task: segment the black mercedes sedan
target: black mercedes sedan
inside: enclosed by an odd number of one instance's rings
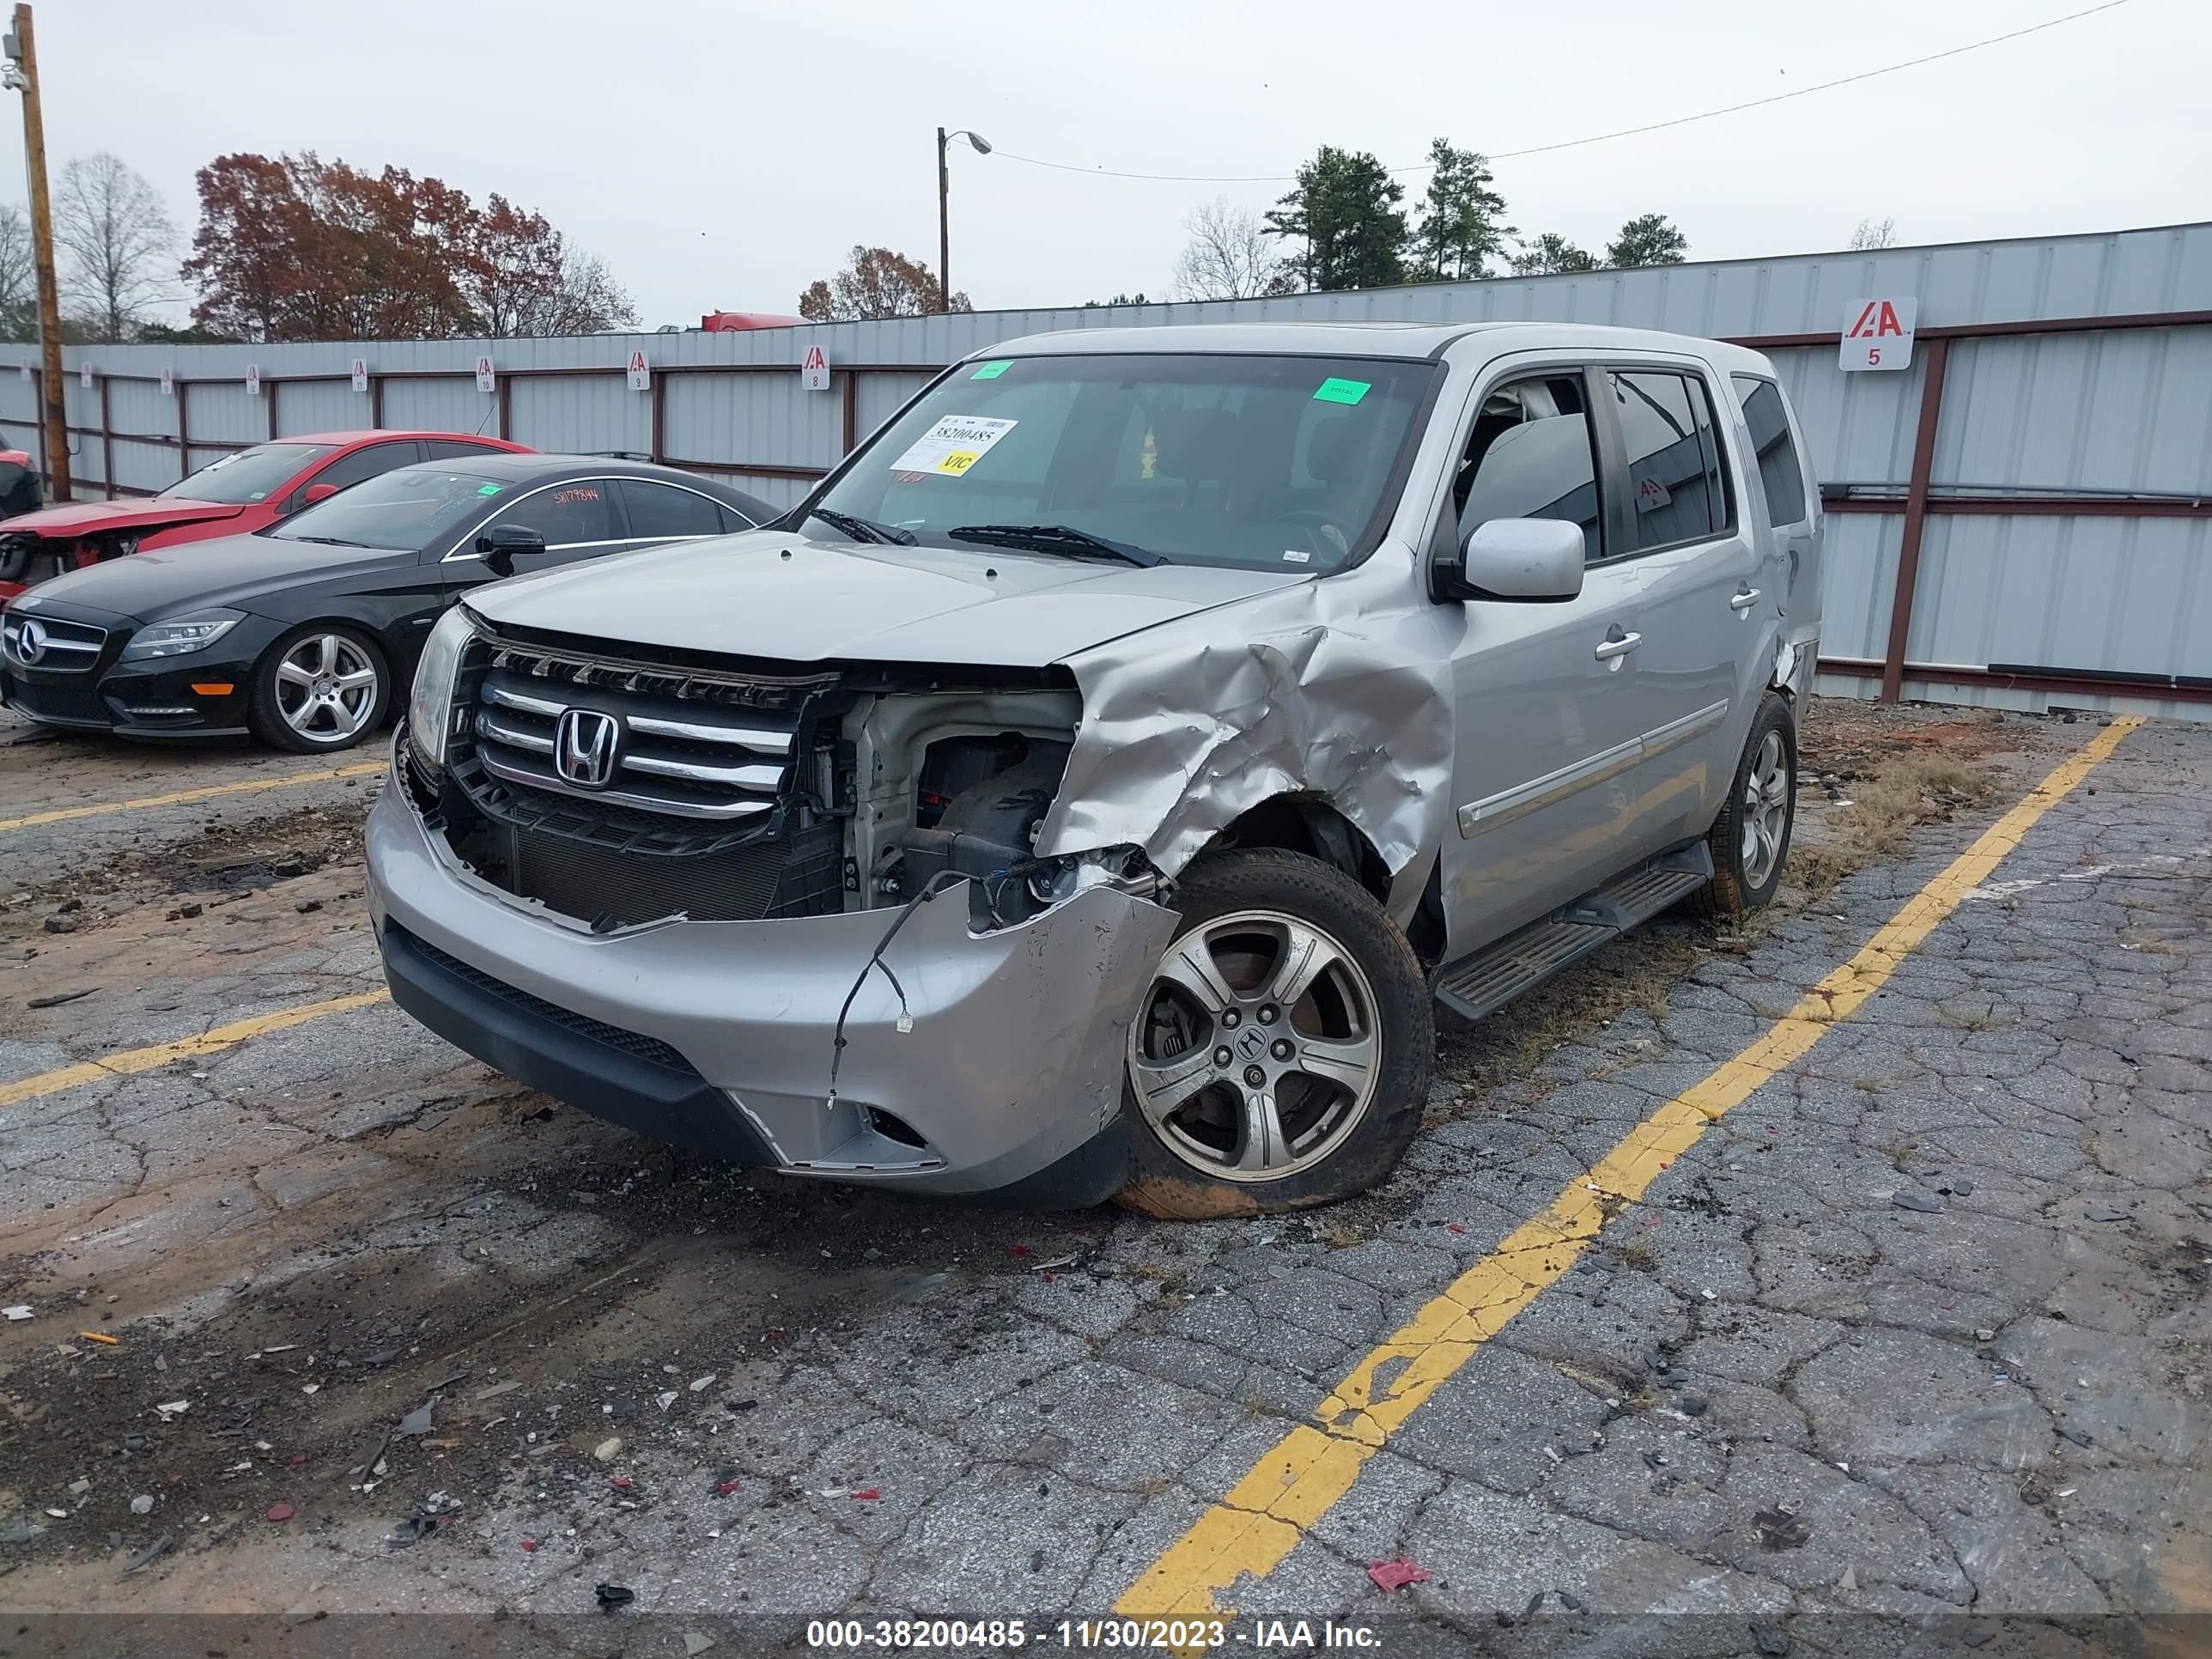
[[[409,684],[422,644],[441,611],[466,590],[492,580],[665,543],[738,533],[775,516],[769,504],[714,481],[668,467],[591,456],[489,455],[397,468],[252,534],[201,541],[69,572],[21,595],[0,613],[0,701],[40,724],[162,738],[252,734],[274,746],[306,752],[343,750],[373,732]]]

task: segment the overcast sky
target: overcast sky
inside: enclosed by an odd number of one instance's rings
[[[980,308],[1075,302],[1123,290],[1165,296],[1191,208],[1218,193],[1259,210],[1287,185],[1126,181],[1024,166],[1005,153],[1129,172],[1285,175],[1323,143],[1373,151],[1391,167],[1421,161],[1432,136],[1496,155],[1696,112],[1898,62],[2081,9],[2091,0],[1550,0],[1546,5],[1316,0],[989,3],[985,1],[683,3],[678,0],[344,0],[319,6],[260,0],[42,0],[35,6],[50,162],[111,149],[155,182],[189,240],[196,168],[219,153],[313,149],[368,167],[390,163],[534,208],[611,264],[649,327],[720,308],[786,312],[857,242],[888,245],[935,264],[934,126],[975,128],[1002,152],[952,157],[952,277]],[[1905,243],[2115,228],[2212,217],[2212,8],[2197,0],[2130,0],[2115,11],[1867,82],[1658,133],[1496,163],[1512,223],[1601,247],[1626,218],[1651,210],[1673,216],[1699,259],[1837,248],[1863,217],[1893,216]],[[0,199],[21,199],[21,125],[0,119]]]

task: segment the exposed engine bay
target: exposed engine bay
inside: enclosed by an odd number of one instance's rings
[[[1015,924],[1100,882],[1149,896],[1158,876],[1133,847],[1041,858],[1035,844],[1059,793],[1082,714],[1080,696],[1064,674],[1042,671],[854,665],[793,673],[798,665],[619,659],[585,640],[485,636],[471,647],[456,686],[453,727],[441,780],[412,768],[409,781],[457,854],[484,880],[604,933],[665,920],[751,921],[905,905],[969,878],[971,926],[979,931]],[[578,750],[580,728],[600,747]]]

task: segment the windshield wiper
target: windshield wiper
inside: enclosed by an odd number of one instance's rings
[[[985,525],[957,527],[945,532],[953,539],[1080,557],[1111,557],[1146,568],[1169,562],[1165,556],[1138,546],[1104,538],[1070,526],[1049,525]]]
[[[331,545],[352,547],[369,547],[373,544],[342,538],[311,535],[295,535],[283,538],[297,541]]]
[[[837,511],[817,507],[810,509],[807,515],[823,520],[858,541],[910,546],[917,544],[917,539],[912,532],[895,526],[886,525]]]

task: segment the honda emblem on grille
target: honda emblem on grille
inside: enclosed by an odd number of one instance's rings
[[[561,714],[556,726],[554,761],[556,771],[564,781],[587,788],[605,788],[611,781],[614,771],[619,726],[615,716],[589,708],[568,708]]]
[[[26,665],[34,665],[41,660],[46,652],[48,635],[42,621],[29,618],[21,624],[18,637],[17,647],[20,659]]]

